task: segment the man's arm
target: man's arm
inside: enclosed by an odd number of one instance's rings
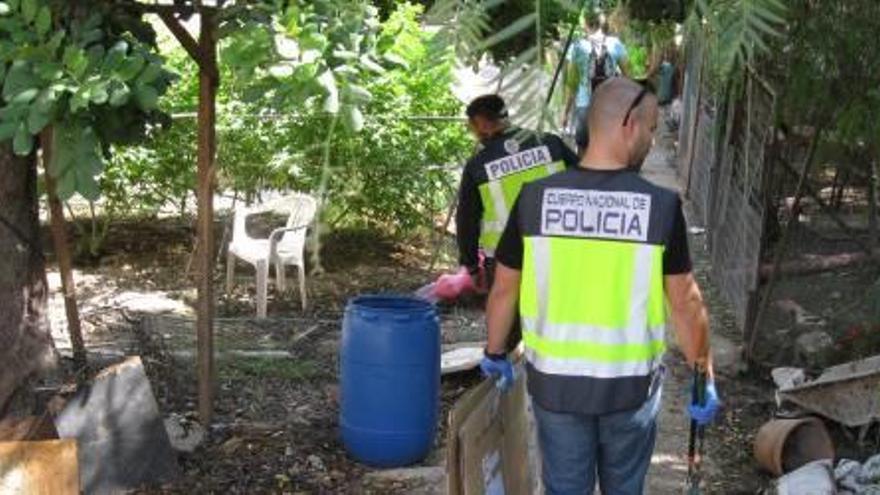
[[[520,289],[520,271],[523,265],[524,245],[519,224],[520,206],[520,200],[530,185],[526,185],[514,204],[496,251],[496,268],[494,281],[487,303],[487,318],[488,334],[487,351],[499,354],[508,350],[508,337],[518,316],[518,304]]]
[[[565,127],[571,115],[572,108],[574,104],[579,82],[579,73],[574,59],[575,55],[576,46],[572,45],[564,63],[565,65],[563,72],[563,82],[562,86],[565,96],[565,105],[562,123],[562,127]]]
[[[505,352],[507,339],[517,317],[517,307],[520,289],[521,271],[510,268],[499,262],[496,266],[495,279],[488,300],[486,314],[488,330],[487,350],[491,353],[500,354]]]
[[[479,267],[478,251],[479,247],[480,225],[483,213],[483,207],[477,186],[468,172],[467,164],[463,173],[459,191],[456,215],[456,233],[459,252],[459,263],[473,272]]]
[[[705,368],[711,378],[712,368],[710,347],[708,315],[699,287],[693,275],[692,266],[688,244],[686,223],[680,199],[676,198],[671,232],[664,254],[664,288],[681,350],[690,364],[697,364]]]
[[[689,364],[696,363],[707,370],[709,377],[713,376],[710,342],[708,315],[699,287],[692,272],[664,276],[664,284],[679,345]]]
[[[625,45],[618,39],[615,48],[617,63],[623,77],[630,77],[631,72],[631,68],[629,64],[628,53]]]

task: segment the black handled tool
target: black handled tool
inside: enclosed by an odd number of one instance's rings
[[[700,495],[701,468],[705,431],[705,427],[699,425],[693,418],[690,425],[690,429],[688,453],[687,495]],[[705,406],[706,371],[700,369],[699,365],[695,363],[693,375],[692,404],[696,405]]]

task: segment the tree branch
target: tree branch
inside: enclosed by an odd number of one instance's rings
[[[216,65],[209,62],[202,48],[192,35],[186,29],[175,15],[174,11],[169,9],[163,9],[160,11],[156,12],[181,45],[198,65],[200,69],[207,72],[211,79],[216,80],[220,77]],[[205,8],[204,14],[208,14],[215,9]]]

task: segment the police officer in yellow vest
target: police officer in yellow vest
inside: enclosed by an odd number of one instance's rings
[[[510,209],[524,184],[577,165],[578,157],[557,135],[545,134],[539,138],[532,134],[517,135],[519,130],[510,125],[504,100],[498,95],[490,94],[478,97],[469,104],[466,110],[470,131],[479,139],[479,150],[465,165],[460,185],[456,218],[457,237],[460,265],[467,267],[473,277],[479,271],[479,252],[483,251],[490,285],[494,266],[494,253],[509,215]]]
[[[512,369],[504,353],[505,340],[519,308],[525,351],[528,389],[533,401],[543,459],[543,481],[548,494],[592,494],[597,482],[604,495],[636,495],[644,492],[644,482],[654,446],[661,391],[668,305],[682,351],[690,363],[697,362],[708,369],[705,406],[689,406],[689,415],[701,425],[711,421],[720,405],[711,372],[707,313],[691,268],[680,197],[639,177],[638,171],[652,144],[657,117],[657,101],[653,94],[629,79],[613,78],[598,87],[588,116],[592,139],[579,168],[524,185],[496,251],[497,270],[487,309],[489,339],[481,369],[511,381]]]

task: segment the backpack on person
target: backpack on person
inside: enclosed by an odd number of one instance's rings
[[[606,38],[603,36],[601,42],[597,43],[593,41],[590,42],[591,47],[590,60],[590,69],[589,73],[590,77],[591,89],[593,92],[603,82],[609,78],[614,76],[614,70],[613,68],[614,62],[605,43]]]

